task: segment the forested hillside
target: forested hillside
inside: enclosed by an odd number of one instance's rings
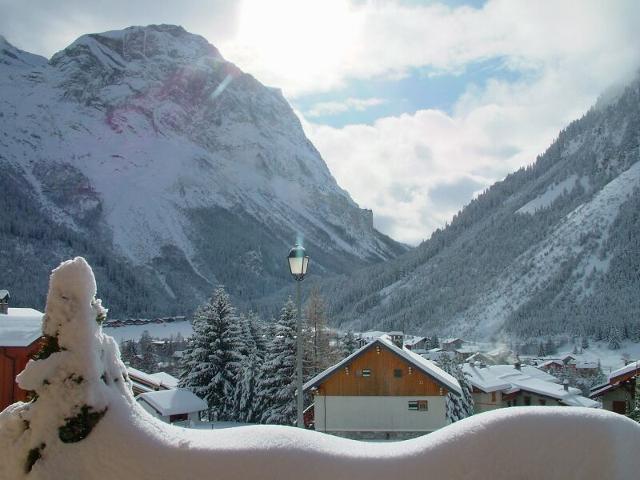
[[[613,334],[640,339],[640,100],[640,78],[623,90],[603,98],[582,118],[571,123],[533,164],[508,176],[485,191],[459,212],[445,228],[438,230],[417,248],[394,260],[322,283],[323,292],[331,301],[331,313],[336,322],[360,329],[375,328],[384,329],[403,328],[417,332],[435,331],[479,338],[494,338],[504,332],[519,337],[566,333],[604,338]]]

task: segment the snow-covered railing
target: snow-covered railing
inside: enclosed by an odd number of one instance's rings
[[[47,338],[47,349],[18,376],[19,385],[36,393],[33,402],[12,404],[0,414],[0,479],[70,479],[97,480],[134,478],[159,480],[198,479],[234,480],[299,479],[348,480],[456,478],[475,479],[561,478],[566,479],[635,479],[640,468],[640,425],[619,415],[590,409],[562,407],[515,407],[477,415],[417,439],[392,443],[364,443],[291,427],[253,426],[214,431],[190,430],[165,424],[150,416],[134,402],[115,341],[102,332],[101,324],[105,311],[95,298],[96,288],[93,272],[83,258],[77,258],[58,267],[51,277],[43,330]]]

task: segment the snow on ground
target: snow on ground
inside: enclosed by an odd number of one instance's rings
[[[538,211],[550,207],[553,202],[558,198],[563,195],[571,192],[575,186],[578,179],[577,175],[573,174],[564,180],[551,186],[541,195],[533,199],[516,211],[516,213],[527,214],[534,214]]]
[[[119,343],[123,340],[139,340],[145,330],[154,338],[158,338],[163,339],[175,336],[179,333],[185,338],[191,337],[193,330],[190,321],[178,321],[180,322],[164,323],[159,324],[153,323],[142,325],[130,325],[119,327],[106,327],[104,330],[105,333],[111,336]]]
[[[249,426],[209,431],[179,428],[156,420],[136,404],[123,376],[125,370],[112,337],[103,334],[96,318],[103,310],[99,302],[93,299],[96,289],[92,272],[84,260],[79,257],[57,268],[52,276],[46,311],[45,332],[56,336],[64,349],[51,354],[48,358],[30,362],[18,379],[20,385],[35,390],[39,395],[36,402],[12,404],[0,414],[0,478],[15,480],[74,478],[101,480],[140,478],[159,480],[191,479],[242,480],[296,479],[369,480],[396,478],[501,479],[528,478],[563,479],[634,479],[640,469],[637,447],[640,442],[640,425],[624,417],[606,411],[564,407],[518,407],[479,414],[422,437],[397,443],[365,443],[292,427],[272,426]],[[83,418],[81,405],[104,414],[87,429],[87,415]]]

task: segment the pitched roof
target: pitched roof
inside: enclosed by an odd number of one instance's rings
[[[9,308],[7,314],[0,314],[0,346],[5,347],[26,347],[30,345],[42,336],[42,320],[43,314],[35,309],[27,308]]]
[[[320,373],[304,384],[304,390],[307,390],[318,385],[342,367],[348,364],[354,359],[375,345],[382,345],[405,360],[431,378],[452,392],[461,395],[462,393],[461,388],[457,380],[432,362],[406,348],[400,348],[393,343],[388,335],[385,334],[377,338],[368,344],[362,347],[338,363]]]
[[[628,375],[633,376],[640,375],[640,361],[634,361],[625,366],[611,372],[608,376],[609,381],[615,383],[618,377],[622,377]]]
[[[160,415],[165,416],[203,411],[207,409],[207,403],[190,391],[185,389],[175,389],[171,390],[164,390],[142,393],[137,398],[138,401],[144,401],[153,407]]]
[[[0,300],[9,299],[10,299],[10,295],[8,290],[4,289],[0,290]]]
[[[499,365],[480,367],[464,364],[463,371],[468,374],[470,383],[484,392],[489,392],[501,390],[505,393],[514,393],[520,391],[525,391],[552,398],[566,405],[575,406],[582,406],[594,408],[599,406],[599,403],[581,395],[581,390],[570,387],[566,391],[564,385],[560,385],[556,378],[534,367],[522,365],[520,371],[511,365]]]

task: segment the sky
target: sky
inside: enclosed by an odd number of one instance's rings
[[[486,0],[397,1],[335,0],[152,1],[0,0],[0,33],[19,48],[49,57],[82,34],[156,23],[175,23],[208,39],[228,59],[265,84],[281,88],[339,184],[346,189],[361,207],[373,209],[375,227],[397,240],[414,245],[430,236],[476,195],[511,172],[534,162],[567,124],[583,115],[605,90],[630,80],[640,67],[640,1]]]

